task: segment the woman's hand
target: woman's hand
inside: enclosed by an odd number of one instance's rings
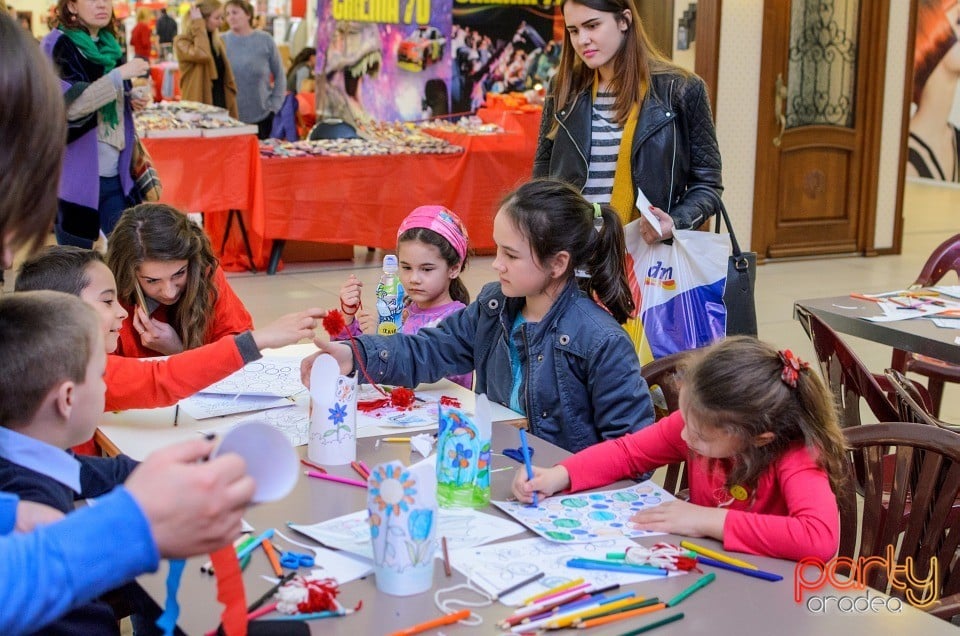
[[[199,19],[203,19],[202,13],[198,7],[194,4],[195,5],[191,5],[189,13],[191,20]]]
[[[276,348],[294,344],[306,338],[313,338],[314,330],[317,326],[317,319],[325,316],[327,312],[319,308],[311,308],[304,311],[288,314],[260,329],[254,330],[251,334],[259,349]]]
[[[355,275],[351,274],[343,284],[340,289],[339,295],[341,311],[344,315],[345,323],[348,325],[352,323],[355,315],[361,304],[361,295],[363,284]]]
[[[319,351],[310,355],[301,362],[301,382],[308,388],[310,388],[310,379],[313,363],[319,355],[326,353],[333,356],[340,366],[340,374],[347,375],[353,372],[354,368],[353,352],[350,345],[315,338],[314,341]]]
[[[137,306],[134,311],[133,322],[134,327],[140,335],[140,340],[144,347],[154,350],[163,355],[170,355],[182,352],[184,348],[181,339],[173,327],[164,322],[152,319],[145,313],[141,307]]]
[[[149,63],[141,58],[134,58],[128,62],[118,67],[117,68],[123,80],[128,80],[144,76],[149,70]]]
[[[714,508],[701,506],[683,501],[678,500],[666,502],[654,507],[636,513],[630,520],[640,529],[663,532],[694,537],[709,537],[722,540],[723,536],[723,526],[727,512],[726,508]]]
[[[513,495],[522,503],[532,503],[534,491],[545,498],[553,494],[567,489],[570,485],[570,480],[568,472],[561,464],[551,468],[533,467],[533,478],[528,481],[526,470],[522,467],[516,471],[512,486]]]
[[[641,215],[640,219],[641,227],[641,236],[647,244],[652,244],[672,238],[675,225],[673,219],[661,209],[654,206],[650,206],[649,211],[658,219],[662,235],[661,236],[645,217]]]

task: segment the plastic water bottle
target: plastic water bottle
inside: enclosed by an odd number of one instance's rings
[[[400,329],[404,304],[404,291],[397,274],[398,268],[398,260],[395,255],[389,254],[383,258],[383,271],[376,290],[377,301],[378,323],[377,334],[382,335],[393,335]]]

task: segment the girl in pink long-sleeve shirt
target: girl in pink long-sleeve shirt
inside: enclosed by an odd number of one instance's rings
[[[685,459],[689,478],[690,500],[670,502],[639,512],[631,519],[639,528],[696,537],[711,537],[722,541],[725,549],[794,560],[809,556],[829,559],[837,552],[839,537],[839,515],[836,494],[845,474],[844,445],[833,400],[820,378],[788,350],[780,351],[756,339],[739,337],[725,340],[699,353],[684,371],[680,394],[680,410],[638,432],[585,449],[550,469],[535,467],[533,480],[518,471],[512,488],[520,501],[531,502],[534,491],[547,496],[560,491],[581,491],[635,476]]]
[[[413,335],[423,328],[436,326],[443,318],[463,308],[470,302],[468,290],[459,277],[466,266],[468,243],[467,230],[458,216],[443,206],[430,205],[417,207],[401,223],[397,236],[400,279],[408,302],[403,312],[400,333]],[[352,274],[340,289],[340,303],[350,334],[376,333],[376,317],[361,308],[362,283]],[[472,386],[472,373],[448,378],[470,390]]]

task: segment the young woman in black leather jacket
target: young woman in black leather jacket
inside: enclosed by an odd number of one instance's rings
[[[652,204],[650,209],[660,223],[662,236],[644,219],[641,233],[648,243],[670,238],[674,229],[697,228],[714,213],[722,188],[720,155],[704,81],[663,58],[644,33],[633,0],[566,0],[562,6],[566,28],[559,68],[545,106],[532,175],[557,177],[579,188],[588,200],[613,205],[625,223],[639,217],[636,205],[638,187]]]

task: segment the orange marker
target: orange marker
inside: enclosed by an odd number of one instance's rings
[[[663,609],[667,606],[664,602],[658,604],[636,609],[587,620],[577,624],[577,629],[583,629],[606,624],[629,618],[635,617]]]
[[[283,577],[283,570],[279,561],[279,559],[275,549],[271,542],[267,538],[261,544],[274,571],[277,577]]]
[[[415,625],[392,633],[390,636],[412,636],[434,628],[456,623],[469,617],[471,612],[468,608],[460,611],[446,615],[436,619]]]

